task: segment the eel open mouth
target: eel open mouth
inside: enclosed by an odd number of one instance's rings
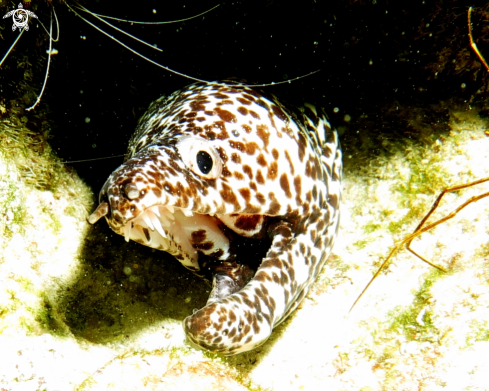
[[[128,221],[122,227],[113,227],[110,220],[110,208],[107,202],[102,202],[88,218],[88,223],[93,224],[104,216],[113,230],[124,237],[126,241],[132,240],[144,245],[167,252],[173,255],[186,267],[192,270],[198,270],[198,252],[224,260],[229,256],[230,241],[222,230],[220,220],[212,216],[195,213],[190,210],[171,206],[155,205],[146,209],[136,217]]]

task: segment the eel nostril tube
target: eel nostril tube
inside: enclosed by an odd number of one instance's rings
[[[102,202],[96,209],[88,218],[88,222],[91,224],[95,224],[99,219],[108,214],[109,210],[109,206],[107,202]]]
[[[130,200],[133,200],[138,198],[140,194],[138,189],[136,185],[131,183],[129,184],[128,184],[124,187],[124,191],[127,196]]]

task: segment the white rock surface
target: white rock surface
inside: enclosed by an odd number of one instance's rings
[[[413,241],[413,248],[449,272],[442,274],[401,248],[386,271],[380,275],[351,312],[350,307],[394,244],[414,230],[442,188],[489,176],[489,138],[483,133],[488,124],[468,111],[452,111],[451,132],[428,146],[412,140],[386,141],[384,155],[376,156],[364,150],[345,160],[343,211],[340,234],[331,257],[315,286],[298,310],[276,329],[268,342],[254,351],[234,357],[224,358],[197,351],[186,344],[181,325],[182,317],[204,301],[206,286],[194,280],[182,269],[160,270],[163,264],[148,260],[152,253],[133,244],[118,250],[115,238],[91,236],[85,217],[90,206],[90,191],[77,177],[60,170],[61,184],[54,193],[25,184],[17,167],[6,159],[0,161],[0,390],[184,390],[242,390],[246,389],[297,390],[437,390],[488,389],[489,310],[488,221],[489,199],[473,203],[451,220]],[[489,191],[487,183],[446,196],[433,219],[441,218],[472,196]],[[152,263],[163,276],[158,284],[140,293],[153,272]],[[104,239],[112,252],[105,259]],[[369,166],[355,163],[369,161]]]

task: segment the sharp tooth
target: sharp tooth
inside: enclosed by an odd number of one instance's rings
[[[154,227],[151,221],[151,220],[148,215],[149,210],[143,213],[142,213],[141,217],[146,224],[150,229],[154,231]]]
[[[129,223],[124,226],[123,231],[126,242],[129,242],[130,227],[130,223]]]
[[[181,210],[183,214],[187,217],[189,217],[193,216],[193,212],[190,210],[183,209]]]
[[[166,207],[171,214],[175,213],[174,212],[174,207],[172,206],[166,206]]]
[[[161,215],[159,219],[158,219],[162,226],[165,227],[169,227],[171,224],[170,220],[168,219],[168,215]],[[155,226],[156,228],[156,223]],[[154,224],[154,221],[153,222]]]
[[[147,217],[152,221],[150,222],[154,222],[155,219],[157,219],[155,215],[151,209],[147,209],[145,213]]]
[[[164,217],[162,217],[159,219],[155,215],[152,210],[148,210],[147,213],[147,214],[156,230],[162,235],[160,236],[166,237],[166,235],[163,230],[161,225],[162,221],[160,219],[164,219]]]
[[[162,227],[160,220],[155,217],[153,218],[152,219],[152,223],[153,223],[156,230],[162,237],[166,238],[167,235],[166,234]]]
[[[158,221],[158,224],[155,224],[155,227],[158,233],[164,238],[166,238],[166,234],[162,227],[160,223]]]
[[[174,214],[173,216],[174,210],[174,209],[171,205],[170,207],[160,206],[161,209],[159,210],[161,214],[170,220],[174,220]]]
[[[159,217],[161,216],[160,214],[159,207],[157,206],[155,206],[151,208],[151,211],[156,215]]]
[[[164,215],[160,217],[160,221],[162,225],[162,226],[167,227],[169,227],[171,224],[170,220],[166,217],[169,217]]]

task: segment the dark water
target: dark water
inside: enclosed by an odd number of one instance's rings
[[[452,48],[454,61],[458,50],[466,49],[466,4],[460,1],[449,2],[454,7],[440,11],[436,1],[418,1],[401,4],[383,1],[310,1],[291,3],[272,1],[222,1],[219,7],[204,16],[181,23],[159,26],[134,26],[113,22],[131,33],[163,49],[163,53],[158,53],[112,30],[93,18],[89,19],[127,44],[166,66],[195,77],[210,80],[234,77],[260,83],[286,80],[320,69],[319,73],[289,84],[267,88],[269,92],[286,95],[299,102],[306,101],[326,107],[334,125],[356,132],[356,123],[362,114],[368,114],[378,124],[383,123],[384,105],[396,102],[414,102],[419,105],[456,95],[469,94],[480,85],[463,73],[446,68],[436,80],[428,64],[437,61],[440,47]],[[155,66],[134,55],[78,18],[63,5],[56,5],[60,22],[61,40],[55,46],[59,51],[53,62],[48,85],[43,101],[52,109],[53,128],[51,144],[64,160],[78,160],[124,154],[130,136],[134,130],[138,119],[151,101],[193,82]],[[94,12],[139,20],[172,20],[196,15],[217,5],[217,1],[202,0],[185,2],[135,2],[90,1],[85,4]],[[110,173],[122,162],[122,158],[72,165],[97,193]],[[474,13],[474,34],[481,32],[481,22]],[[466,91],[460,91],[461,82],[467,83]],[[346,114],[350,115],[351,123],[343,121]],[[48,13],[40,14],[46,23]]]

